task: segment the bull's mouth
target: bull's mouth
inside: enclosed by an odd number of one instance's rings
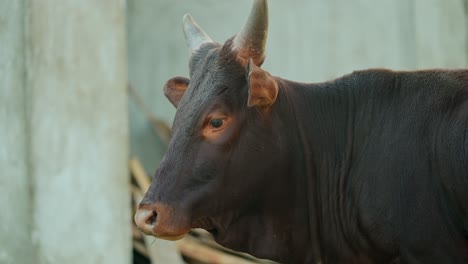
[[[160,222],[156,220],[153,225],[155,226],[150,230],[144,231],[147,235],[151,235],[157,238],[167,240],[174,241],[182,239],[187,233],[189,233],[191,229],[190,226],[182,225],[176,221],[167,223]]]
[[[177,230],[181,230],[175,225],[167,226],[163,226],[161,223],[155,222],[155,227],[149,235],[152,235],[160,239],[174,241],[182,239],[185,235],[189,233],[192,228],[201,228],[209,232],[215,239],[219,237],[220,233],[220,228],[215,225],[211,220],[205,219],[201,219],[192,223],[191,228],[184,228],[181,233],[177,233],[176,229]],[[171,230],[171,232],[167,232],[167,230]]]
[[[156,225],[153,230],[149,233],[146,234],[151,235],[157,238],[167,240],[174,241],[182,239],[186,234],[188,234],[191,229],[190,227],[181,227],[177,225],[164,225],[160,223],[156,223]]]
[[[160,239],[168,240],[173,241],[182,239],[191,229],[190,226],[185,225],[180,223],[176,221],[167,223],[156,221],[155,226],[150,234]]]
[[[177,235],[166,235],[168,236],[162,235],[160,236],[155,234],[153,235],[159,239],[162,239],[172,241],[176,241],[181,239],[184,238],[187,233],[183,233],[185,234]]]

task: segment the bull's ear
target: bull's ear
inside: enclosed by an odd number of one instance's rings
[[[164,87],[164,93],[165,95],[173,105],[177,108],[178,105],[189,84],[190,80],[188,78],[182,77],[175,77],[167,81]]]
[[[248,107],[256,106],[263,107],[268,107],[274,104],[276,100],[278,93],[278,85],[276,81],[270,74],[254,64],[252,59],[250,59],[247,69],[248,73],[248,87],[249,91],[248,98]]]

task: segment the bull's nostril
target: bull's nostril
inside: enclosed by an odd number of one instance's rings
[[[141,209],[139,209],[136,213],[134,219],[136,224],[138,228],[146,234],[150,235],[152,234],[156,224],[157,219],[157,215],[156,211]]]
[[[157,214],[157,212],[155,211],[153,211],[151,216],[146,220],[146,224],[153,226],[156,224]]]

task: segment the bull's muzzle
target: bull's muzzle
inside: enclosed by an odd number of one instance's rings
[[[174,210],[172,208],[160,203],[152,204],[145,204],[141,203],[138,207],[138,209],[134,217],[134,220],[138,228],[145,234],[168,240],[176,240],[180,239],[191,230],[188,221],[183,221],[187,218],[179,216],[175,216]]]

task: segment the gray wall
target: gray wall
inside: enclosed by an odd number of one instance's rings
[[[128,149],[127,95],[126,10],[125,1],[105,0],[101,1],[87,0],[76,1],[42,0],[10,1],[0,1],[0,110],[1,128],[0,169],[0,263],[130,263],[131,256],[129,176],[127,167]]]
[[[311,82],[323,81],[349,73],[354,70],[378,67],[406,70],[426,68],[467,67],[467,23],[464,11],[464,0],[295,0],[293,1],[270,1],[270,31],[267,46],[267,58],[263,68],[275,75],[298,81]],[[240,30],[250,10],[251,0],[226,1],[212,0],[158,0],[129,1],[128,9],[129,80],[142,96],[145,102],[158,117],[171,124],[175,110],[163,95],[162,88],[167,80],[178,75],[187,76],[189,53],[182,34],[181,20],[184,13],[190,13],[215,41],[223,42]],[[164,145],[154,136],[147,122],[131,100],[130,102],[130,121],[132,154],[142,157],[145,167],[153,174],[164,151]]]

